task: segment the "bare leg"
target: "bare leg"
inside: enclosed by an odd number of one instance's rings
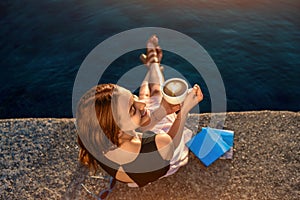
[[[164,82],[164,78],[162,72],[160,70],[160,65],[157,63],[153,63],[150,65],[149,74],[149,80],[150,96],[161,95],[161,86]]]
[[[139,98],[141,99],[145,99],[150,97],[150,90],[148,81],[149,79],[149,73],[148,71],[144,79],[144,80],[141,85],[140,87],[139,94]]]
[[[149,69],[141,86],[140,89],[139,95],[141,99],[145,98],[149,98],[151,96],[161,95],[161,85],[162,85],[164,81],[164,77],[161,71],[162,69],[159,62],[161,61],[162,55],[162,51],[160,47],[158,45],[158,38],[154,35],[148,40],[147,45],[147,56],[143,55],[142,54],[141,59],[148,68]]]

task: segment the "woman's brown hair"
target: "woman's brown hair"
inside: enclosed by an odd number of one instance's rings
[[[77,108],[76,117],[76,121],[78,133],[78,143],[80,148],[79,153],[79,161],[83,164],[89,167],[90,170],[96,172],[98,168],[98,162],[96,158],[92,155],[93,152],[89,152],[84,145],[84,143],[88,143],[90,148],[89,149],[98,149],[97,153],[98,151],[104,153],[109,150],[115,146],[119,146],[118,138],[119,128],[114,120],[112,112],[111,103],[113,90],[117,87],[113,84],[101,84],[91,89],[83,95],[78,104]],[[94,151],[94,155],[97,154]]]

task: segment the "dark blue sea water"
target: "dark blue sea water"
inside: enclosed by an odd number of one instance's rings
[[[214,60],[222,76],[226,90],[228,111],[269,110],[283,110],[300,111],[300,1],[296,0],[255,0],[251,1],[231,0],[210,1],[206,0],[190,1],[129,1],[73,0],[31,0],[25,1],[5,0],[0,2],[0,85],[0,118],[31,117],[72,117],[72,90],[77,71],[84,59],[91,50],[101,42],[113,35],[129,29],[143,27],[163,27],[182,32],[195,40],[203,46]],[[165,52],[164,62],[176,69],[182,66],[186,66],[186,75],[191,83],[200,82],[206,99],[200,104],[201,112],[210,112],[210,97],[205,84],[200,76],[191,72],[187,62],[176,55],[169,52]],[[118,77],[132,66],[140,63],[137,58],[141,51],[134,51],[121,57],[110,66],[101,82],[117,82]]]

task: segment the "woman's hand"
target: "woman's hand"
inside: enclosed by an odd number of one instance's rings
[[[171,114],[180,110],[180,106],[179,104],[175,105],[170,104],[164,99],[162,99],[159,107],[151,113],[151,120],[150,124],[149,124],[145,127],[140,127],[142,132],[147,131],[145,130],[149,130],[152,128],[167,115]]]
[[[199,85],[195,84],[192,89],[187,95],[183,103],[183,105],[181,109],[181,111],[187,113],[195,106],[201,101],[203,100],[203,95],[201,89]]]
[[[169,103],[163,98],[162,97],[161,104],[160,106],[163,107],[166,112],[166,115],[168,115],[173,113],[179,111],[181,106],[179,105],[181,104],[178,104],[174,105]]]

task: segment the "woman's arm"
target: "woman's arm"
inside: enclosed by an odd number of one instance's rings
[[[193,89],[192,90],[187,96],[180,111],[177,115],[177,117],[170,129],[168,133],[168,135],[170,135],[173,140],[174,147],[176,148],[179,144],[181,140],[183,131],[187,117],[189,111],[201,101],[202,101],[203,97],[202,91],[198,85],[194,85]]]

